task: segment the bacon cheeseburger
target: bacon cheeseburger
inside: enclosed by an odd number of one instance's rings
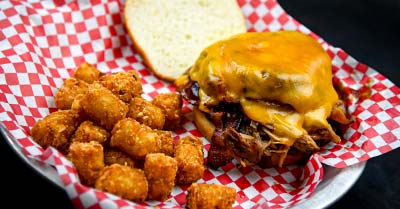
[[[332,84],[331,59],[316,40],[299,32],[279,31],[281,32],[251,32],[237,35],[225,40],[220,41],[210,46],[203,51],[193,66],[182,76],[175,81],[178,90],[194,107],[194,120],[197,127],[200,131],[211,143],[207,160],[208,164],[215,168],[221,166],[235,158],[244,167],[266,162],[275,166],[280,166],[294,163],[319,149],[319,145],[331,141],[338,143],[341,139],[332,128],[331,123],[346,124],[350,122],[346,117],[344,104],[339,98]]]

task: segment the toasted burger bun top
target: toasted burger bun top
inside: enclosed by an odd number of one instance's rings
[[[327,119],[331,113],[333,106],[338,100],[338,96],[332,84],[331,59],[316,40],[299,32],[279,31],[281,32],[257,32],[240,34],[228,39],[220,41],[206,48],[189,71],[189,78],[199,84],[199,110],[207,112],[210,107],[215,106],[223,102],[229,102],[240,103],[246,116],[253,120],[268,126],[273,126],[275,137],[279,142],[290,146],[297,139],[312,129],[330,128]]]

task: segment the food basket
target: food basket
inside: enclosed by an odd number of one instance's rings
[[[122,12],[123,2],[113,1],[0,1],[0,107],[1,131],[6,140],[22,159],[36,171],[65,190],[76,208],[143,208],[156,206],[162,208],[184,208],[186,201],[186,186],[175,186],[169,199],[163,202],[149,201],[139,204],[82,185],[72,164],[63,155],[53,148],[44,149],[36,144],[30,136],[30,129],[36,121],[55,110],[54,95],[65,79],[69,78],[77,67],[84,62],[93,63],[101,72],[114,72],[134,69],[140,73],[144,92],[143,97],[150,99],[161,93],[176,91],[174,86],[155,77],[145,65],[133,45],[125,28]],[[325,208],[346,192],[360,176],[368,159],[386,153],[400,146],[400,107],[399,88],[378,72],[353,58],[341,49],[329,44],[286,13],[275,0],[257,1],[246,1],[238,1],[246,20],[248,31],[296,30],[309,35],[318,40],[332,59],[333,82],[340,87],[350,113],[354,118],[354,123],[344,131],[343,139],[340,144],[329,143],[319,152],[311,156],[306,165],[263,169],[257,167],[238,168],[235,161],[217,170],[207,168],[200,183],[215,183],[235,188],[237,192],[234,208]],[[186,103],[183,108],[185,120],[181,128],[175,131],[174,136],[176,140],[190,134],[201,137],[193,123],[190,105]],[[210,144],[203,137],[205,156]]]

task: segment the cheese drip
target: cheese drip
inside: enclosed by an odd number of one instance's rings
[[[203,51],[189,72],[191,80],[198,82],[200,88],[199,93],[200,102],[199,109],[208,113],[208,108],[224,102],[240,103],[245,114],[251,119],[267,126],[273,126],[274,132],[281,139],[283,144],[291,146],[297,138],[305,134],[310,130],[330,127],[327,120],[334,105],[338,100],[338,96],[332,84],[331,59],[316,40],[300,32],[286,31],[278,32],[256,32],[240,34],[218,42],[210,46]],[[289,110],[268,104],[268,102],[290,106]]]

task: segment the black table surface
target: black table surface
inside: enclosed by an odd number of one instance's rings
[[[280,0],[279,2],[290,15],[298,20],[311,30],[325,39],[328,43],[343,49],[353,57],[375,69],[387,77],[400,87],[400,44],[399,40],[400,16],[400,0],[355,0],[349,1],[341,0],[331,1],[309,0]],[[0,206],[14,206],[10,208],[73,208],[65,192],[51,183],[47,179],[40,176],[25,164],[21,160],[10,148],[3,138],[0,143],[1,175],[2,194],[0,198]],[[352,208],[373,209],[377,208],[384,209],[400,209],[400,148],[380,156],[376,157],[369,160],[365,170],[360,178],[350,190],[340,199],[328,208],[332,209]]]

